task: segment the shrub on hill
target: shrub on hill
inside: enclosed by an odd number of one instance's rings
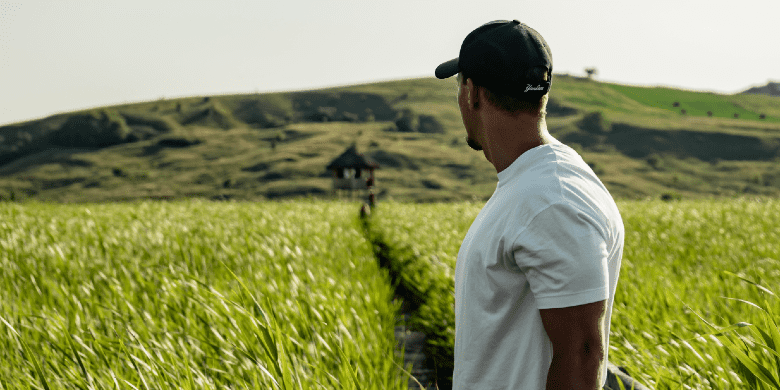
[[[577,127],[584,131],[594,134],[603,134],[609,132],[609,126],[603,116],[601,112],[595,111],[585,115],[577,124]]]
[[[435,116],[425,115],[419,115],[410,109],[406,108],[399,113],[395,121],[395,128],[386,129],[389,131],[408,132],[431,133],[444,133],[443,125],[437,120]]]
[[[334,107],[321,106],[316,108],[316,110],[308,114],[304,119],[309,121],[322,122],[326,122],[337,121],[338,109]]]
[[[682,199],[682,195],[678,193],[674,192],[667,192],[663,194],[662,194],[660,198],[663,201],[668,202],[677,201],[681,201]]]
[[[124,117],[115,111],[109,110],[98,110],[70,116],[60,128],[52,134],[52,143],[59,146],[78,147],[105,147],[127,142],[127,138],[131,131],[126,122]]]
[[[410,109],[403,109],[399,114],[395,121],[396,130],[400,132],[414,132],[419,126],[419,117]]]
[[[418,121],[419,120],[418,131],[422,133],[444,133],[444,129],[440,122],[433,116],[425,115],[420,115]]]
[[[658,170],[662,170],[664,167],[664,161],[662,157],[658,154],[657,153],[653,153],[646,158],[646,161],[653,169]]]

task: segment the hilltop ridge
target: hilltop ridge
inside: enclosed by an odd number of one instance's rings
[[[758,87],[752,87],[740,93],[742,94],[760,94],[778,97],[780,97],[780,82],[773,82],[769,81],[766,85]]]
[[[382,165],[378,178],[378,198],[389,197],[399,200],[455,200],[488,197],[495,187],[495,170],[483,157],[466,146],[452,82],[428,77],[296,92],[191,97],[109,106],[62,114],[0,127],[0,198],[82,202],[153,198],[270,199],[303,196],[330,196],[330,174],[323,168],[351,144]],[[654,87],[634,87],[556,74],[548,108],[548,127],[553,136],[578,150],[615,196],[630,198],[676,194],[687,197],[750,194],[773,196],[780,194],[780,106],[779,97],[754,94],[721,95]]]

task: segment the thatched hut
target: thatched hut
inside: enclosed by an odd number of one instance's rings
[[[333,190],[368,190],[376,185],[374,170],[380,167],[377,163],[370,158],[358,153],[354,144],[330,163],[326,168],[333,173]]]

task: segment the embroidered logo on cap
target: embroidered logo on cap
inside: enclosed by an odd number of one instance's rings
[[[534,87],[529,84],[527,84],[527,86],[524,92],[532,91],[536,91],[543,90],[543,87],[540,85],[539,85],[536,87]]]

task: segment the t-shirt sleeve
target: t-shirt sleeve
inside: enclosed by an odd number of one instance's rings
[[[525,274],[540,309],[575,306],[607,299],[609,295],[608,251],[606,242],[597,221],[572,205],[562,203],[549,206],[534,217],[529,225],[518,234],[512,245],[514,259],[520,270]]]

